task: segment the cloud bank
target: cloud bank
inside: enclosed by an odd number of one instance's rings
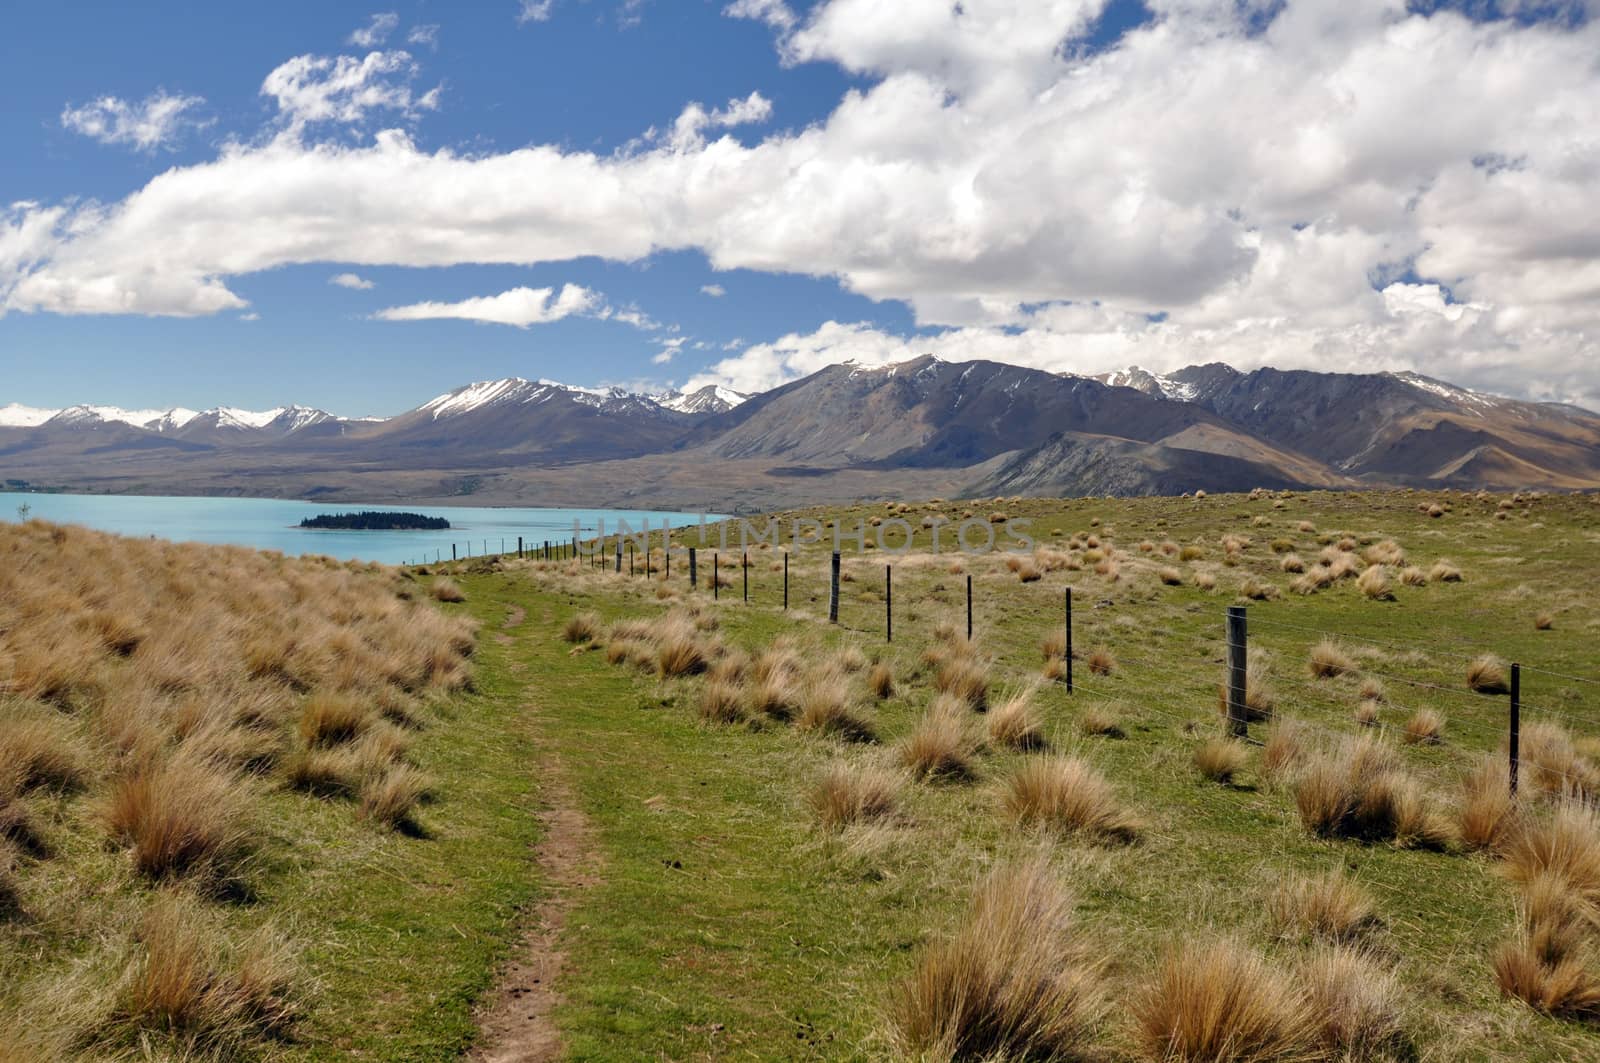
[[[836,277],[849,291],[910,306],[919,330],[906,338],[859,323],[834,323],[749,348],[696,379],[751,390],[845,357],[867,361],[927,351],[1089,373],[1135,361],[1157,370],[1200,360],[1315,368],[1412,368],[1476,387],[1593,403],[1600,399],[1595,337],[1600,335],[1600,120],[1600,24],[1573,19],[1477,21],[1451,11],[1413,12],[1400,0],[1151,0],[1152,20],[1103,50],[1089,50],[1101,0],[969,0],[957,6],[902,0],[823,0],[803,16],[776,0],[737,0],[726,13],[766,24],[785,63],[831,63],[865,78],[822,122],[741,143],[728,130],[769,119],[773,106],[757,92],[716,109],[690,103],[668,133],[607,156],[548,144],[485,156],[421,150],[396,128],[359,141],[311,136],[319,125],[415,115],[438,104],[437,92],[414,96],[415,64],[405,52],[295,59],[273,72],[261,90],[278,102],[285,135],[226,147],[215,160],[165,172],[117,204],[17,204],[0,213],[0,310],[61,313],[210,314],[243,306],[229,279],[285,265],[313,262],[430,267],[471,263],[541,264],[591,256],[630,262],[663,250],[699,250],[715,267]]]

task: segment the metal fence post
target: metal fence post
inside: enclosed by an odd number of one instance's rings
[[[718,552],[714,551],[713,560],[714,564],[713,569],[713,590],[714,600],[719,598],[720,594],[720,556]]]
[[[885,602],[886,642],[892,643],[892,565],[885,564]]]
[[[1510,794],[1515,797],[1518,791],[1520,724],[1520,664],[1513,662],[1510,667],[1509,740],[1509,762],[1508,769]]]
[[[1064,652],[1065,680],[1066,690],[1069,694],[1073,692],[1073,640],[1072,617],[1072,588],[1069,586],[1064,589]]]
[[[966,635],[968,642],[972,640],[973,622],[972,585],[972,576],[967,573],[966,580]]]
[[[789,603],[789,554],[785,550],[783,564],[783,609],[787,611]]]
[[[1248,732],[1246,709],[1247,685],[1247,612],[1244,606],[1230,606],[1227,613],[1227,636],[1229,673],[1228,682],[1228,728],[1231,735],[1244,738]]]
[[[831,554],[831,571],[829,609],[829,623],[838,623],[838,617],[841,562],[841,554],[836,551]]]
[[[695,547],[688,547],[689,571],[689,577],[692,589],[697,587],[697,552]]]

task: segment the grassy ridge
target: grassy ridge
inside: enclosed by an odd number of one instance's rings
[[[850,558],[841,627],[825,625],[825,552],[796,553],[789,615],[775,609],[779,576],[762,550],[751,573],[757,601],[747,608],[733,594],[698,608],[717,618],[720,641],[755,652],[788,635],[808,663],[855,644],[893,668],[899,692],[878,705],[853,672],[851,698],[882,741],[851,744],[782,726],[703,726],[695,713],[706,678],[659,681],[558,640],[569,617],[593,609],[604,622],[661,615],[675,606],[649,583],[575,567],[524,565],[462,579],[476,608],[525,607],[531,618],[519,647],[552,707],[537,724],[570,769],[601,838],[608,870],[571,918],[571,965],[561,1019],[575,1058],[724,1055],[854,1059],[886,1052],[885,1002],[925,948],[956,924],[981,874],[998,863],[1043,852],[1075,896],[1079,916],[1110,960],[1107,982],[1120,1002],[1097,1035],[1106,1054],[1137,1054],[1141,1039],[1128,1007],[1177,937],[1232,932],[1278,965],[1296,965],[1306,953],[1269,924],[1266,901],[1285,877],[1342,867],[1376,898],[1379,952],[1400,981],[1409,1043],[1439,1059],[1568,1059],[1594,1052],[1598,1040],[1582,1024],[1543,1017],[1499,994],[1489,966],[1495,949],[1513,931],[1516,895],[1487,856],[1318,839],[1302,826],[1289,788],[1269,785],[1254,750],[1231,787],[1206,780],[1193,766],[1194,753],[1215,732],[1223,611],[1251,583],[1277,586],[1278,598],[1251,602],[1253,643],[1266,650],[1276,712],[1305,720],[1317,742],[1367,732],[1354,721],[1362,679],[1386,672],[1382,736],[1443,815],[1453,812],[1461,775],[1502,738],[1505,702],[1465,691],[1466,660],[1482,648],[1579,679],[1600,680],[1587,647],[1600,620],[1582,588],[1593,575],[1600,516],[1591,498],[1540,498],[1497,518],[1498,502],[1450,495],[1439,517],[1417,507],[1442,498],[1392,494],[1241,498],[1005,503],[1009,518],[1031,517],[1033,537],[1082,561],[1090,533],[1115,547],[1116,576],[1049,566],[1027,583],[1000,558],[896,561],[896,643],[881,644],[881,558]],[[932,697],[937,624],[962,621],[961,583],[970,572],[977,588],[977,644],[998,689],[1021,687],[1040,675],[1040,644],[1058,618],[1061,588],[1070,582],[1079,594],[1077,646],[1113,657],[1110,675],[1083,675],[1076,696],[1051,685],[1036,696],[1050,744],[1099,770],[1143,827],[1132,846],[1047,838],[1013,826],[1002,809],[1005,784],[1025,755],[992,746],[979,756],[973,782],[906,785],[899,820],[886,828],[833,834],[815,826],[806,793],[831,764],[896,766],[896,744],[914,728]],[[1309,596],[1293,595],[1272,540],[1284,537],[1308,561],[1347,532],[1362,551],[1392,537],[1424,569],[1445,558],[1464,572],[1464,583],[1395,584],[1393,602],[1368,599],[1350,578]],[[1525,675],[1528,711],[1590,730],[1600,719],[1591,684],[1540,672]],[[1304,663],[1321,631],[1345,632],[1360,674],[1314,681]],[[1399,744],[1398,727],[1424,706],[1445,717],[1442,744]],[[1080,720],[1092,711],[1115,717],[1126,738],[1085,737]],[[869,520],[883,507],[806,515]],[[1185,561],[1161,550],[1166,540],[1201,553]],[[673,596],[684,597],[682,562],[673,564]],[[1250,538],[1228,560],[1224,535]],[[1162,581],[1164,567],[1180,569],[1177,586]]]

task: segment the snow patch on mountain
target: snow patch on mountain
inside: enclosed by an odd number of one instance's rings
[[[44,423],[62,411],[36,408],[16,403],[10,403],[0,408],[0,427],[35,427]]]

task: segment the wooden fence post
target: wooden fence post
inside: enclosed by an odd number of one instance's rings
[[[831,554],[831,571],[829,609],[829,623],[838,623],[841,555],[836,551]]]
[[[1520,727],[1520,664],[1513,662],[1510,667],[1509,752],[1509,791],[1514,798],[1518,791]]]
[[[1248,732],[1246,709],[1247,685],[1247,612],[1244,606],[1230,606],[1227,613],[1228,679],[1228,732],[1235,737],[1245,737]]]

